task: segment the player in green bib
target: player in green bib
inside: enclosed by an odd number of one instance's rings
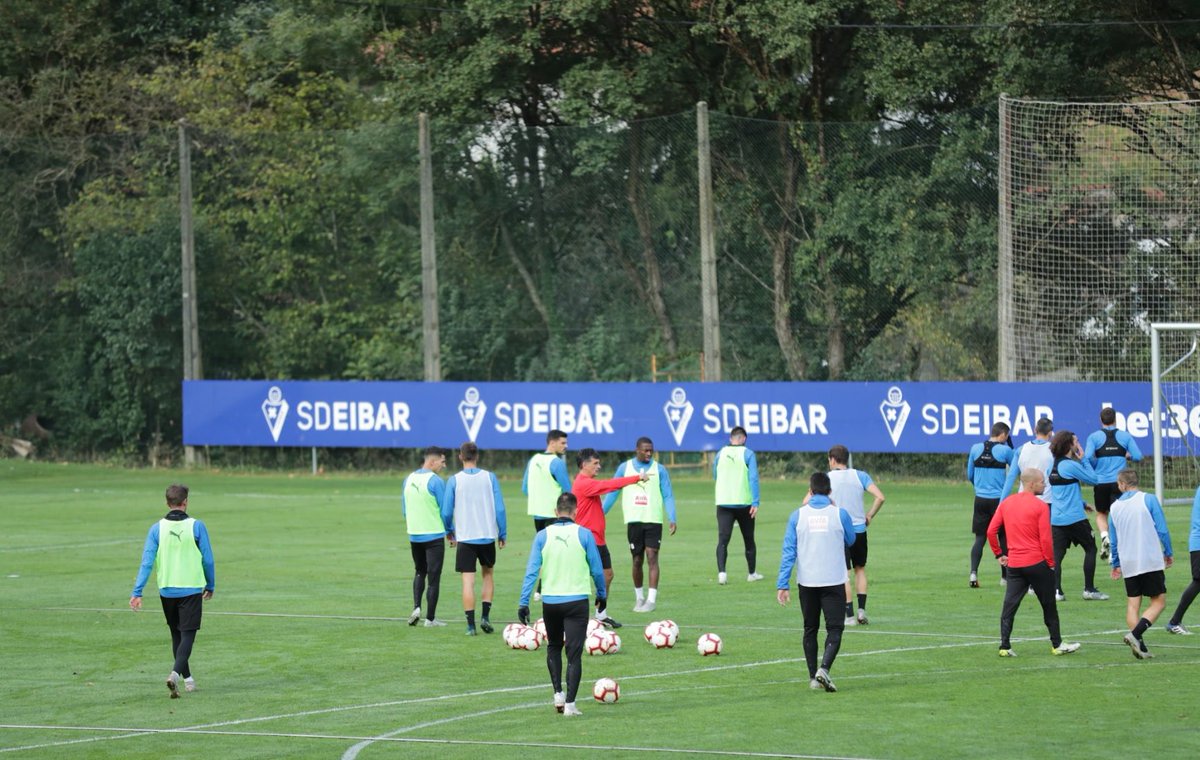
[[[555,428],[546,435],[546,450],[531,457],[524,472],[521,491],[527,496],[527,514],[533,518],[535,534],[556,520],[555,512],[558,497],[563,493],[571,491],[571,482],[563,456],[568,446],[568,434]],[[540,581],[533,597],[533,601],[540,601],[542,588]]]
[[[209,535],[203,522],[187,515],[189,488],[175,483],[166,489],[166,501],[170,511],[150,528],[144,546],[142,560],[129,603],[134,612],[141,609],[143,591],[152,569],[156,569],[157,582],[164,615],[171,633],[174,662],[166,683],[171,699],[178,698],[181,679],[187,692],[195,691],[196,685],[190,669],[189,660],[197,633],[201,626],[203,601],[212,598],[215,585],[215,567]]]
[[[440,588],[440,579],[444,561],[446,528],[441,512],[441,504],[444,499],[445,482],[436,474],[445,467],[445,449],[433,446],[424,449],[423,466],[406,477],[402,490],[402,511],[406,521],[415,572],[413,584],[413,609],[408,619],[408,624],[415,627],[422,615],[421,600],[425,595],[425,627],[439,627],[447,625],[435,616]]]
[[[674,498],[670,478],[666,468],[654,460],[654,444],[650,438],[642,437],[637,440],[634,458],[618,465],[614,477],[646,473],[650,479],[623,488],[604,497],[603,510],[607,514],[620,496],[622,512],[627,528],[627,536],[632,557],[632,576],[635,593],[634,612],[650,612],[655,610],[660,575],[659,552],[662,544],[664,517],[668,523],[670,536],[675,534],[677,525]],[[649,589],[644,588],[644,580],[647,574]],[[648,573],[643,573],[643,564],[648,565]]]
[[[727,584],[726,564],[727,552],[734,523],[738,525],[743,539],[748,570],[747,581],[754,582],[764,577],[756,571],[755,521],[759,504],[759,480],[756,454],[746,446],[747,435],[744,427],[736,426],[729,432],[729,444],[718,451],[713,466],[718,536],[716,554],[719,585]]]

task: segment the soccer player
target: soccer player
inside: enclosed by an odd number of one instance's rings
[[[451,547],[456,547],[456,571],[462,574],[462,596],[468,636],[476,636],[474,583],[477,561],[482,573],[482,614],[480,625],[484,633],[491,634],[494,629],[489,620],[494,591],[494,568],[498,543],[501,550],[506,544],[506,511],[496,474],[478,467],[479,449],[474,442],[466,442],[460,446],[459,455],[463,469],[447,481],[441,512]]]
[[[746,446],[747,435],[744,427],[736,426],[730,430],[729,444],[718,451],[713,466],[718,534],[716,553],[719,585],[727,584],[726,565],[728,546],[732,536],[733,524],[737,523],[743,539],[749,582],[759,581],[764,577],[756,571],[755,520],[759,506],[759,480],[756,454]]]
[[[545,451],[530,458],[524,473],[522,483],[522,492],[527,495],[527,514],[533,518],[535,533],[555,521],[555,510],[558,496],[572,488],[566,464],[563,457],[568,445],[568,433],[555,429],[547,434]],[[533,596],[534,602],[541,599],[541,583]]]
[[[196,684],[190,669],[189,660],[197,633],[201,626],[203,602],[212,598],[215,587],[215,565],[209,535],[203,522],[187,515],[189,490],[185,485],[173,484],[166,489],[165,497],[169,512],[150,527],[144,545],[142,559],[129,602],[134,611],[141,611],[143,590],[152,569],[157,567],[156,574],[162,608],[171,636],[174,661],[166,682],[171,699],[178,698],[181,678],[186,692],[196,691]]]
[[[533,541],[519,601],[518,618],[524,625],[530,621],[529,601],[535,581],[543,574],[543,615],[548,639],[546,659],[554,695],[554,708],[565,716],[581,715],[576,705],[576,698],[582,675],[582,653],[587,630],[589,598],[593,583],[601,607],[605,601],[606,583],[598,549],[592,532],[573,522],[578,501],[572,493],[563,493],[558,499],[556,507],[557,521],[538,532]],[[561,654],[565,644],[567,655],[567,690],[563,692]]]
[[[1192,635],[1191,631],[1183,626],[1183,618],[1191,604],[1200,592],[1200,487],[1195,493],[1192,511],[1188,543],[1191,563],[1191,581],[1182,594],[1178,605],[1166,626],[1169,633],[1180,635]]]
[[[832,447],[828,453],[829,475],[832,486],[832,502],[850,514],[854,526],[855,540],[845,553],[846,570],[853,568],[858,605],[857,616],[854,610],[854,598],[849,578],[845,585],[845,625],[849,626],[869,624],[866,609],[868,588],[866,570],[868,551],[867,529],[885,501],[885,496],[867,473],[849,467],[850,454],[847,447],[839,444]],[[873,497],[873,505],[868,513],[864,507],[864,494],[868,491]]]
[[[973,510],[972,529],[975,537],[970,556],[969,587],[979,588],[977,572],[982,558],[983,547],[987,540],[987,530],[1002,496],[1006,495],[1002,489],[1007,467],[1012,461],[1014,450],[1005,442],[1009,440],[1010,427],[1005,422],[997,422],[992,426],[989,440],[973,445],[967,459],[967,479],[972,483],[975,493]],[[1006,553],[1005,535],[1001,534],[999,540],[1002,553]],[[1006,568],[1001,565],[1001,582],[1007,578]]]
[[[635,593],[634,612],[650,612],[655,610],[660,573],[659,552],[662,543],[664,515],[667,521],[670,535],[674,535],[677,527],[675,505],[671,483],[667,469],[654,460],[654,444],[650,438],[642,437],[637,440],[634,457],[618,466],[614,474],[618,478],[631,473],[647,473],[651,479],[645,483],[634,484],[605,496],[602,503],[605,514],[609,512],[620,494],[623,515],[632,558],[632,577]],[[648,565],[648,591],[644,586],[645,581],[644,564]]]
[[[622,625],[607,614],[606,606],[613,577],[611,558],[605,539],[606,522],[605,511],[599,497],[635,483],[649,481],[650,476],[647,472],[608,480],[599,480],[595,478],[601,466],[599,454],[593,448],[585,448],[577,455],[578,472],[570,490],[577,498],[577,521],[580,526],[591,530],[601,559],[606,590],[597,600],[596,619],[609,628],[616,629]]]
[[[414,607],[408,619],[409,626],[415,626],[421,617],[421,600],[423,593],[426,598],[426,614],[425,627],[440,627],[447,625],[435,616],[440,587],[440,579],[444,560],[446,527],[441,514],[441,504],[444,499],[445,484],[437,474],[445,467],[445,450],[432,445],[423,451],[423,465],[405,478],[402,491],[402,513],[405,518],[415,570],[413,585]]]
[[[1087,437],[1083,458],[1097,473],[1098,481],[1093,488],[1094,500],[1093,506],[1096,511],[1096,526],[1101,538],[1100,560],[1108,560],[1110,545],[1108,526],[1108,516],[1111,503],[1118,497],[1117,474],[1125,468],[1127,460],[1134,462],[1141,461],[1142,455],[1133,437],[1125,431],[1116,429],[1116,411],[1110,407],[1101,410],[1100,415],[1101,428]]]
[[[1009,469],[1002,490],[1003,497],[1011,494],[1021,472],[1030,467],[1036,467],[1042,471],[1044,479],[1048,484],[1050,471],[1053,464],[1053,456],[1050,452],[1050,440],[1053,434],[1053,422],[1048,418],[1043,417],[1038,420],[1034,427],[1035,438],[1016,448],[1013,457],[1013,465]],[[1048,505],[1052,497],[1048,487],[1039,497]],[[1020,490],[1024,488],[1022,483]]]
[[[839,649],[844,627],[842,609],[848,573],[844,564],[845,552],[856,540],[852,519],[847,511],[832,504],[830,500],[831,484],[828,474],[817,472],[810,477],[810,489],[803,505],[791,514],[784,534],[777,585],[777,601],[785,606],[790,598],[789,588],[792,569],[796,568],[799,601],[803,619],[803,648],[810,678],[810,688],[833,692],[837,690],[829,674]],[[819,666],[817,659],[817,636],[822,613],[825,621],[826,640]]]
[[[1127,597],[1126,622],[1130,629],[1122,638],[1137,659],[1147,659],[1153,656],[1147,648],[1142,636],[1153,624],[1165,607],[1166,600],[1165,569],[1173,565],[1173,550],[1165,518],[1157,498],[1138,489],[1138,476],[1136,470],[1124,469],[1117,476],[1117,483],[1121,496],[1112,503],[1109,523],[1111,543],[1111,575],[1114,580],[1124,579]],[[1150,601],[1144,615],[1140,614],[1142,597],[1149,597]]]
[[[1032,588],[1042,608],[1044,621],[1050,637],[1052,655],[1066,655],[1079,650],[1080,643],[1062,643],[1055,593],[1056,584],[1052,532],[1047,507],[1039,498],[1046,486],[1044,475],[1038,467],[1030,467],[1021,472],[1022,488],[1020,492],[1001,501],[987,528],[988,541],[1001,566],[1007,568],[1008,576],[1000,623],[1000,657],[1015,657],[1010,640],[1016,614],[1027,591]],[[1007,549],[1002,548],[999,537],[1002,530],[1007,536]]]
[[[1065,600],[1062,588],[1062,562],[1071,544],[1079,545],[1085,552],[1083,568],[1084,582],[1083,600],[1108,600],[1109,596],[1095,587],[1095,574],[1097,547],[1092,529],[1086,515],[1087,505],[1083,502],[1080,482],[1095,484],[1097,474],[1086,462],[1080,461],[1083,451],[1077,437],[1067,429],[1056,433],[1050,445],[1053,462],[1048,480],[1051,492],[1050,518],[1054,542],[1057,601]]]

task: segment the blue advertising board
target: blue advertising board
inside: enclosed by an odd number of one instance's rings
[[[1098,411],[1108,405],[1118,411],[1118,426],[1129,431],[1147,454],[1151,450],[1150,383],[795,382],[721,383],[566,383],[279,381],[184,381],[184,443],[194,445],[356,447],[394,447],[455,446],[469,439],[484,449],[541,450],[551,428],[569,433],[572,449],[631,450],[638,436],[650,436],[660,451],[702,451],[718,449],[727,442],[727,431],[738,424],[747,429],[750,448],[761,451],[821,451],[840,442],[856,452],[962,453],[989,434],[993,421],[1008,421],[1018,444],[1031,437],[1034,424],[1043,415],[1055,420],[1056,428],[1073,430],[1082,438],[1099,427]],[[1200,435],[1200,407],[1178,407],[1168,412],[1195,436]],[[1163,446],[1166,454],[1185,454],[1177,425],[1168,424]]]

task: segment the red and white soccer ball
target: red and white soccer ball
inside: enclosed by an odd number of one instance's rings
[[[596,701],[607,704],[615,703],[620,697],[620,690],[619,685],[615,679],[605,677],[596,681],[593,688],[593,696]]]
[[[526,626],[522,626],[522,628],[517,634],[515,638],[516,648],[528,651],[535,651],[540,647],[541,641],[537,633],[532,627]]]
[[[647,641],[657,649],[670,648],[674,646],[677,641],[678,636],[676,631],[660,622],[652,623],[646,627],[644,635]]]
[[[672,631],[677,639],[680,634],[680,629],[674,620],[666,619],[658,622],[659,624],[667,627]]]
[[[622,642],[620,636],[614,631],[606,633],[610,640],[610,648],[608,654],[613,654],[618,652],[621,650]]]
[[[705,633],[699,637],[697,644],[697,651],[703,656],[710,656],[719,655],[723,647],[722,640],[716,633]]]
[[[517,649],[521,648],[517,643],[517,639],[521,629],[527,627],[520,623],[510,623],[503,628],[502,635],[503,640],[510,648]]]
[[[544,618],[539,618],[534,623],[533,627],[541,643],[546,643],[548,639]]]
[[[589,655],[604,655],[615,651],[614,646],[619,649],[619,640],[615,640],[614,635],[609,632],[601,630],[590,635],[585,639],[584,648]]]
[[[587,625],[587,635],[591,635],[597,631],[603,629],[603,625],[599,621],[594,618],[589,618]]]

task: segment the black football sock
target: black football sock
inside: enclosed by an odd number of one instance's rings
[[[865,593],[857,594],[858,606],[860,610],[865,610],[867,602],[867,596]]]
[[[465,611],[465,615],[468,627],[475,628],[475,612],[473,609],[469,611]]]
[[[489,620],[492,603],[488,601],[484,601],[482,604],[482,620]]]

